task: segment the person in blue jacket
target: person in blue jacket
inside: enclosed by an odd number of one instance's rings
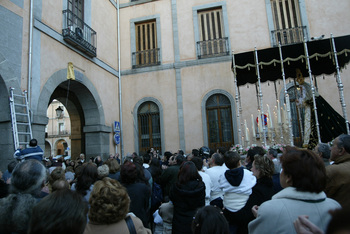
[[[17,149],[14,154],[14,158],[22,161],[30,159],[35,159],[41,162],[42,162],[43,156],[43,150],[37,144],[37,140],[33,138],[34,139],[31,139],[29,143],[29,147],[24,149]]]

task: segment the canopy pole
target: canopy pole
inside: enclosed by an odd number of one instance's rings
[[[263,140],[262,144],[266,146],[266,136],[265,131],[266,133],[266,128],[264,120],[263,100],[262,90],[261,89],[260,74],[258,58],[257,49],[255,45],[255,54],[254,52],[256,63],[256,70],[257,74],[258,82],[259,93],[260,115],[258,118],[259,121],[261,121],[262,127],[262,132],[263,138],[261,136],[260,139],[263,139]]]
[[[289,135],[290,145],[292,146],[294,145],[293,138],[293,133],[291,119],[290,101],[289,95],[287,90],[286,83],[284,67],[283,60],[281,44],[279,41],[279,50],[281,65],[282,76],[283,80],[284,88],[284,93],[286,102],[287,114],[288,123]]]
[[[342,81],[340,76],[340,72],[336,49],[333,34],[331,34],[331,38],[333,50],[336,66],[337,76],[336,74],[336,79],[338,86],[339,93],[341,105],[342,106],[343,116],[345,120],[347,132],[348,136],[349,134],[349,122],[347,118],[346,104],[344,98],[343,90],[343,86]]]
[[[234,55],[234,51],[232,51],[232,70],[234,77],[235,90],[236,96],[235,94],[236,108],[236,114],[238,129],[238,141],[240,145],[242,145],[241,130],[240,112],[239,98],[238,91],[238,87],[236,75],[236,67]]]
[[[321,143],[321,139],[320,134],[319,125],[317,112],[317,108],[315,98],[315,88],[313,83],[313,79],[312,72],[311,70],[309,57],[307,44],[306,39],[305,37],[304,40],[304,47],[305,51],[306,59],[308,70],[310,81],[311,88],[312,92],[313,102],[314,110],[316,125],[318,140],[319,143]]]

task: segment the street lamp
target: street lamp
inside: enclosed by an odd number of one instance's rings
[[[56,115],[58,119],[59,118],[62,116],[63,110],[60,105],[55,111],[56,111]]]

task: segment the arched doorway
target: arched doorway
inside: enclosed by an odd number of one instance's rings
[[[213,149],[220,147],[230,147],[234,142],[233,135],[232,118],[231,103],[229,99],[225,95],[221,94],[214,94],[208,98],[205,105],[206,109],[207,128],[208,134],[208,146]]]
[[[71,151],[72,160],[78,157],[80,153],[85,153],[86,157],[100,155],[105,158],[109,156],[109,140],[112,130],[111,126],[106,126],[103,107],[97,90],[88,78],[78,71],[75,71],[76,80],[66,80],[67,73],[66,69],[62,69],[51,76],[42,89],[37,103],[38,115],[47,117],[47,109],[49,105],[53,100],[57,100],[62,103],[65,110],[69,113],[71,130],[70,138],[71,144],[69,147]]]
[[[155,103],[151,101],[147,101],[140,105],[137,112],[138,125],[138,129],[139,153],[142,154],[151,148],[161,151],[161,136],[160,119],[159,108]]]

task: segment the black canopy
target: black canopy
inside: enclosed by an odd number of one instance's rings
[[[336,67],[335,63],[331,38],[327,39],[312,41],[308,41],[307,44],[311,70],[313,75],[332,74],[336,72]],[[284,64],[285,78],[291,78],[296,77],[296,68],[300,69],[305,77],[309,77],[304,46],[304,43],[299,43],[297,44],[282,46],[282,53]],[[279,47],[274,47],[257,51],[259,64],[261,82],[274,81],[278,79],[282,79],[282,74],[280,60]],[[255,51],[245,52],[246,53],[235,54],[236,75],[238,87],[247,83],[257,83],[257,78],[255,57],[254,55]],[[350,35],[338,37],[334,37],[339,66],[341,70],[350,60]]]

